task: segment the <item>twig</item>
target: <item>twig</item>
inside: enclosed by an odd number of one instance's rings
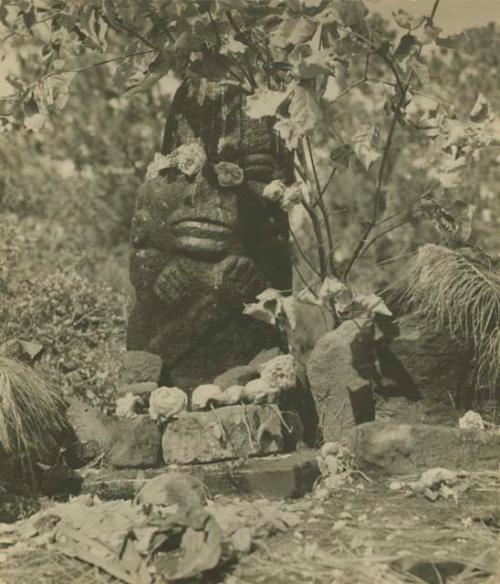
[[[115,21],[120,28],[142,42],[156,52],[160,49],[153,44],[145,37],[134,29],[125,24],[120,20],[118,18],[116,14],[114,14]],[[117,30],[115,25],[110,19],[106,18],[105,20],[112,29]]]
[[[427,196],[436,188],[441,184],[437,181],[423,193],[411,202],[404,208],[397,212],[387,217],[382,219],[376,223],[375,227],[376,227],[408,211],[413,207],[420,201]]]
[[[331,226],[329,220],[322,196],[325,190],[321,188],[316,168],[309,136],[306,136],[306,141],[307,147],[317,191],[317,203],[323,216],[327,238],[328,248],[328,264],[330,271],[333,275],[337,276],[336,269],[334,262],[333,250],[334,248]]]
[[[375,226],[379,210],[383,183],[385,176],[385,171],[392,142],[394,133],[399,115],[400,109],[404,101],[406,93],[403,92],[394,113],[384,147],[381,162],[378,173],[376,186],[374,196],[374,207],[371,221],[367,224],[343,273],[343,279],[347,278],[352,268],[356,262],[366,242],[367,237]]]
[[[314,233],[316,240],[318,253],[319,267],[320,276],[323,280],[326,276],[326,257],[321,229],[321,225],[313,207],[303,198],[302,203],[305,209],[308,214],[312,224]]]
[[[411,222],[411,219],[406,219],[398,223],[383,231],[375,236],[369,241],[367,242],[365,246],[359,254],[358,259],[360,259],[373,244],[382,237],[387,234]]]
[[[58,16],[58,13],[57,13],[47,16],[47,17],[35,22],[31,24],[30,29],[38,25],[49,21],[53,19],[57,16]],[[4,44],[4,43],[12,37],[16,35],[20,35],[24,34],[17,30],[13,30],[3,38],[1,39],[0,40],[0,45]]]
[[[319,276],[320,276],[320,272],[318,270],[310,260],[302,249],[297,237],[294,232],[292,228],[290,226],[290,233],[297,249],[299,253],[304,260],[311,269]]]

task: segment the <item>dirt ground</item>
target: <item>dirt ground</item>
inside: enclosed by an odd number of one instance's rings
[[[308,583],[327,584],[423,582],[439,584],[443,582],[500,582],[500,574],[496,565],[500,558],[500,476],[486,473],[468,476],[469,488],[454,501],[453,497],[432,502],[421,495],[409,494],[407,490],[391,490],[390,483],[395,481],[359,482],[352,488],[340,489],[324,500],[308,499],[289,505],[289,509],[307,508],[303,515],[304,520],[292,530],[263,542],[254,553],[243,558],[232,574],[225,579],[226,584],[255,584],[265,582],[275,584]],[[307,509],[310,500],[314,505]]]
[[[233,523],[245,526],[252,535],[252,552],[234,555],[219,564],[216,569],[190,581],[211,584],[401,584],[417,583],[440,584],[500,583],[500,471],[462,474],[456,489],[442,492],[445,496],[432,501],[409,485],[418,477],[392,479],[368,477],[357,472],[352,479],[328,492],[319,485],[314,493],[293,501],[271,501],[262,498],[246,499],[217,496],[206,505],[227,537]],[[116,584],[120,581],[95,567],[60,553],[49,545],[33,548],[21,548],[17,554],[8,548],[16,542],[16,535],[4,523],[0,535],[0,584]],[[70,515],[71,501],[59,505],[46,502],[47,519],[38,518],[36,525],[46,525],[53,520],[55,512]],[[114,521],[121,522],[118,516],[129,503],[117,501],[109,504]],[[91,536],[106,538],[101,531]],[[97,503],[96,512],[103,504]]]

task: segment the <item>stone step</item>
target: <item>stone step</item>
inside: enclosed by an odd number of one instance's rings
[[[353,449],[358,465],[362,470],[391,475],[409,475],[434,467],[443,467],[453,470],[473,471],[478,470],[498,470],[500,462],[500,432],[470,429],[461,429],[446,426],[426,424],[393,424],[381,422],[371,422],[356,427],[353,436]]]
[[[190,412],[184,413],[168,423],[162,438],[163,457],[166,464],[186,464],[212,462],[278,453],[283,451],[284,439],[280,411],[275,405],[235,405],[215,409],[210,411]]]
[[[220,495],[252,496],[273,499],[284,499],[299,498],[311,491],[320,473],[316,459],[316,450],[304,450],[288,454],[249,459],[244,462],[240,461],[190,465],[172,465],[165,467],[140,471],[129,469],[122,470],[107,468],[94,472],[87,471],[82,480],[82,492],[96,494],[102,499],[132,499],[148,480],[171,470],[189,473],[203,481],[211,496]]]

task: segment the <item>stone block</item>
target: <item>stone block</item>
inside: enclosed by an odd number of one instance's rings
[[[245,386],[247,382],[248,382],[259,377],[259,372],[257,368],[258,367],[242,366],[232,368],[220,375],[214,380],[214,384],[224,390],[232,386],[237,385]]]
[[[138,468],[154,467],[158,465],[160,456],[161,439],[161,435],[155,422],[148,415],[143,415],[135,418],[118,420],[113,426],[113,432],[111,442],[111,446],[107,458],[110,465],[116,468],[125,468],[129,467]]]
[[[373,471],[391,475],[406,475],[416,473],[434,467],[444,467],[452,470],[460,469],[468,471],[481,470],[498,470],[500,458],[500,434],[492,431],[472,430],[462,430],[448,426],[417,424],[391,424],[380,422],[373,422],[355,427],[353,438],[353,448],[359,467],[366,471]]]
[[[162,362],[161,358],[157,355],[144,351],[127,351],[123,358],[123,366],[122,381],[124,385],[129,384],[135,384],[145,382],[152,382],[158,385],[160,381]]]
[[[158,384],[154,382],[138,382],[136,383],[124,384],[117,389],[116,392],[117,397],[121,397],[131,392],[133,395],[145,398],[149,398],[150,394],[158,387]]]
[[[97,409],[76,398],[70,398],[66,414],[67,419],[74,432],[77,441],[70,448],[70,452],[78,461],[87,462],[107,451],[110,447],[112,436],[112,428],[114,420]]]
[[[186,412],[168,423],[162,439],[163,457],[166,464],[187,464],[218,461],[276,453],[283,449],[283,436],[280,416],[276,406],[266,405],[236,405],[216,409],[206,412]]]
[[[374,343],[383,385],[378,396],[387,400],[377,399],[377,418],[393,416],[394,420],[409,423],[456,425],[460,414],[459,408],[470,408],[467,381],[470,377],[471,366],[470,355],[455,341],[445,334],[434,331],[406,317],[394,322],[382,317],[377,319],[377,325],[382,332]]]
[[[265,349],[259,352],[248,364],[248,366],[258,368],[270,360],[282,354],[282,350],[278,347],[274,347],[269,349]]]
[[[277,455],[260,458],[252,458],[243,463],[223,462],[185,466],[182,470],[203,481],[210,495],[261,496],[271,499],[291,499],[301,497],[311,491],[320,473],[316,459],[316,452],[311,449],[284,455]],[[82,480],[82,492],[96,494],[103,500],[116,499],[133,499],[150,479],[163,475],[170,468],[164,467],[156,469],[147,469],[139,471],[131,469],[115,469],[105,468],[95,473],[88,473]]]
[[[325,441],[338,441],[348,435],[355,424],[371,421],[375,419],[375,412],[373,392],[374,380],[376,374],[372,324],[367,320],[347,320],[338,328],[325,334],[315,345],[307,366],[307,374],[311,390],[315,403],[321,431]]]

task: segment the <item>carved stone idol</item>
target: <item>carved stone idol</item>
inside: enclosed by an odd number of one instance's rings
[[[129,320],[127,346],[128,350],[143,350],[160,355],[163,361],[162,382],[189,389],[201,382],[209,382],[228,368],[246,363],[264,348],[281,345],[281,339],[273,327],[242,314],[243,304],[254,300],[256,295],[267,287],[287,290],[291,288],[292,271],[288,239],[288,219],[277,203],[266,200],[261,195],[266,184],[275,179],[292,180],[291,157],[273,135],[271,118],[250,119],[244,115],[244,95],[238,87],[201,80],[185,82],[176,93],[166,125],[163,153],[177,156],[178,164],[160,171],[160,175],[146,181],[138,191],[132,231],[133,244],[130,269],[132,283],[136,291],[136,300]],[[236,164],[244,171],[232,181],[220,175],[221,162]],[[183,145],[194,145],[194,152],[186,153]]]

